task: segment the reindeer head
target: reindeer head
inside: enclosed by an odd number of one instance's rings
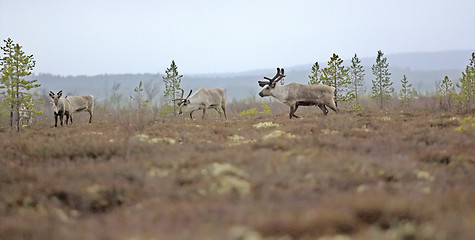
[[[192,92],[192,90],[191,90],[186,98],[183,98],[184,94],[184,90],[182,88],[181,91],[181,97],[176,99],[173,99],[173,101],[176,101],[179,107],[179,115],[180,115],[184,114],[182,113],[188,111],[188,108],[190,108],[190,103],[191,103],[189,99],[188,99],[190,96]]]
[[[268,81],[258,81],[259,86],[261,87],[265,87],[259,94],[259,96],[263,97],[266,96],[271,96],[272,91],[275,87],[277,83],[278,82],[282,80],[285,77],[283,68],[277,68],[277,72],[275,76],[272,79],[267,77],[263,77]]]
[[[54,92],[50,91],[49,96],[51,97],[52,101],[53,112],[57,114],[59,110],[58,105],[59,98],[62,96],[62,90],[60,90],[56,95]]]

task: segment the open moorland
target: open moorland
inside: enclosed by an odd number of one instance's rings
[[[201,120],[201,113],[196,113],[193,121],[186,116],[145,118],[139,121],[130,114],[123,117],[98,111],[92,124],[86,124],[87,113],[76,114],[74,125],[53,128],[53,119],[39,120],[18,133],[3,126],[0,135],[0,239],[213,239],[428,239],[473,239],[475,232],[475,130],[474,111],[451,113],[423,109],[357,112],[324,115],[313,107],[302,107],[298,112],[304,119],[287,119],[287,108],[271,107],[272,111],[241,116],[236,112],[229,112],[228,120],[219,120],[215,111],[209,111],[208,120]]]

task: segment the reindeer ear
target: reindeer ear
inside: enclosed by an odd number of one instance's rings
[[[57,95],[59,96],[57,97],[61,97],[62,95],[62,90],[60,90]]]
[[[52,97],[54,96],[54,93],[51,91],[50,90],[49,96]]]

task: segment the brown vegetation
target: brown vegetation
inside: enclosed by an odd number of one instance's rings
[[[112,118],[110,114],[98,111],[92,124],[87,124],[87,114],[78,114],[73,125],[54,128],[52,120],[39,120],[19,133],[2,127],[0,137],[0,239],[319,239],[471,239],[475,234],[475,121],[466,121],[473,113],[443,113],[421,109],[403,111],[396,109],[384,113],[377,111],[323,115],[316,107],[298,108],[304,119],[288,120],[286,107],[271,105],[272,113],[259,112],[255,115],[242,117],[237,114],[248,106],[230,104],[229,120],[221,120],[213,111],[206,121],[179,117],[143,116],[148,121],[139,121],[131,114]]]

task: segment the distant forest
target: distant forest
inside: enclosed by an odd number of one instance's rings
[[[391,80],[396,91],[401,87],[400,82],[404,74],[419,94],[430,94],[436,92],[436,84],[440,83],[446,75],[453,81],[457,82],[469,61],[471,54],[474,50],[466,50],[462,51],[452,51],[432,53],[415,53],[387,55],[391,76]],[[118,92],[127,98],[132,94],[133,90],[141,81],[151,87],[159,88],[158,95],[154,101],[160,101],[164,89],[162,76],[167,66],[163,66],[163,73],[125,74],[106,74],[91,76],[62,76],[45,73],[30,76],[38,81],[42,85],[41,92],[57,91],[62,90],[67,95],[81,95],[90,94],[95,96],[96,100],[103,101],[111,95],[113,84],[119,84]],[[266,76],[273,76],[276,69],[263,69],[239,73],[221,74],[184,75],[181,85],[186,91],[190,89],[196,90],[201,87],[209,88],[220,87],[225,89],[228,101],[250,98],[257,98],[257,93],[261,90],[256,82]],[[286,67],[286,74],[285,83],[297,82],[302,83],[308,83],[312,63],[305,65]],[[365,81],[366,89],[370,89],[373,76],[370,68],[376,59],[372,58],[361,58],[365,71]],[[328,60],[319,61],[320,67],[325,67]],[[348,66],[350,61],[345,59],[344,64]],[[179,68],[181,63],[177,62]]]

